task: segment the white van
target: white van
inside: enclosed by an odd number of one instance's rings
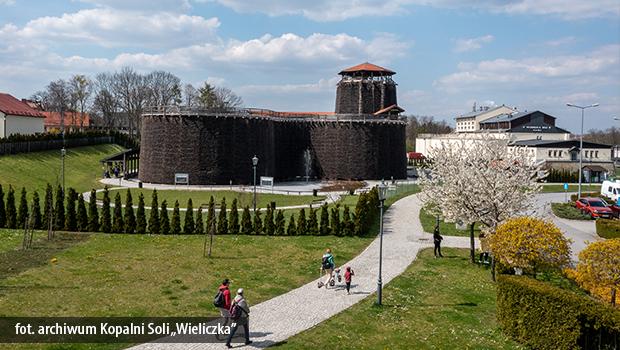
[[[605,181],[602,183],[601,190],[601,195],[611,198],[614,202],[617,202],[618,198],[620,195],[620,180],[616,180],[615,182],[611,181]]]

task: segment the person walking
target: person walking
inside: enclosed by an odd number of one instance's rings
[[[354,273],[354,272],[349,265],[348,267],[347,265],[346,270],[344,276],[347,294],[350,295],[350,288],[352,279],[352,276],[356,275]]]
[[[234,322],[230,331],[226,344],[226,348],[232,348],[231,341],[239,326],[240,325],[244,326],[245,345],[251,344],[252,342],[249,338],[249,316],[250,310],[249,305],[244,296],[244,291],[242,287],[237,290],[237,294],[232,303],[230,311],[231,317]]]
[[[221,294],[222,294],[223,300],[223,304],[219,307],[221,316],[225,318],[226,319],[230,317],[230,313],[229,311],[231,307],[231,294],[229,288],[230,283],[229,279],[224,279],[222,283],[218,289]]]
[[[325,253],[322,257],[321,272],[326,274],[327,276],[326,280],[324,283],[326,289],[327,289],[333,277],[333,273],[335,265],[334,258],[331,252],[331,249],[328,248]]]
[[[437,227],[436,225],[434,231],[433,235],[434,247],[434,252],[435,258],[442,257],[444,256],[441,253],[441,242],[443,238],[440,234],[438,225]]]

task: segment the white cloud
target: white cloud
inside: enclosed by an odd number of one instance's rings
[[[15,0],[0,0],[0,5],[4,5],[8,6],[13,5],[15,4]]]
[[[121,46],[144,47],[173,47],[203,40],[214,36],[215,31],[220,24],[218,18],[208,18],[165,12],[152,13],[146,14],[141,12],[125,11],[108,8],[96,8],[83,10],[58,17],[41,17],[30,21],[21,28],[9,23],[0,28],[0,40],[9,41],[16,41],[45,42],[54,43],[60,40],[65,40],[75,43],[89,43],[95,45],[107,47]]]
[[[198,2],[217,2],[238,12],[258,12],[267,14],[271,16],[292,15],[300,15],[316,21],[337,21],[364,16],[390,16],[404,14],[413,6],[429,6],[443,8],[474,8],[485,11],[522,15],[551,15],[570,20],[576,19],[620,16],[620,3],[616,0],[585,1],[581,0],[433,0],[358,0],[353,2],[342,0],[317,0],[313,1],[299,0],[282,1],[278,0],[194,0]]]
[[[469,51],[476,50],[481,48],[483,44],[491,43],[494,39],[494,35],[486,35],[480,37],[465,39],[458,39],[455,46],[454,51],[457,52],[464,52]]]
[[[80,2],[91,4],[101,8],[109,8],[147,12],[161,11],[174,12],[178,12],[185,11],[191,8],[190,0],[77,0]]]
[[[295,84],[284,84],[262,85],[246,85],[238,87],[236,90],[243,94],[268,94],[293,95],[315,93],[322,93],[335,91],[339,79],[337,76],[329,79],[322,78],[317,83]]]
[[[546,46],[553,47],[557,47],[564,46],[576,43],[578,41],[576,37],[572,36],[568,36],[566,37],[562,37],[557,39],[545,41],[543,44]]]

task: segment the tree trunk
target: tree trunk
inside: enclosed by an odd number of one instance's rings
[[[616,288],[612,287],[611,290],[611,305],[614,306],[616,305]]]
[[[491,255],[491,277],[493,282],[497,281],[496,280],[496,266],[495,259],[493,255]]]
[[[475,263],[475,245],[474,228],[474,224],[476,223],[471,223],[470,226],[470,253],[471,263]]]

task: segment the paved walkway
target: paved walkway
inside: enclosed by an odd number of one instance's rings
[[[377,237],[360,255],[345,264],[337,259],[339,253],[335,251],[336,263],[351,266],[356,273],[353,282],[351,295],[347,295],[343,288],[337,286],[333,289],[317,288],[318,279],[284,294],[251,307],[250,330],[253,344],[243,349],[263,348],[285,340],[290,337],[312,327],[357,303],[376,291],[378,269],[379,241]],[[383,260],[383,281],[384,285],[403,272],[416,257],[421,248],[432,246],[431,235],[423,232],[419,218],[420,202],[415,194],[402,199],[393,204],[385,214],[384,223]],[[224,344],[201,343],[191,344],[154,344],[150,343],[136,346],[131,349],[224,349]],[[469,247],[469,237],[445,237],[444,246]],[[251,291],[248,291],[249,300],[251,304]]]

